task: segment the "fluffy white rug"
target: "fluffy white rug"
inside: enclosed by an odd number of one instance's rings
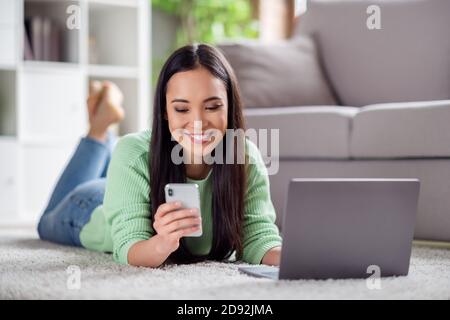
[[[239,273],[237,269],[240,264],[209,262],[190,265],[173,265],[158,269],[140,268],[118,265],[113,262],[110,255],[93,252],[84,249],[61,246],[38,240],[36,234],[30,231],[8,230],[0,230],[0,299],[7,299],[450,299],[450,250],[414,246],[411,262],[410,273],[407,277],[389,278],[381,278],[381,290],[371,290],[367,288],[365,280],[334,280],[316,281],[312,280],[278,281],[250,277]],[[70,273],[69,265],[80,269],[80,286],[77,290],[77,282],[70,282],[77,273]]]

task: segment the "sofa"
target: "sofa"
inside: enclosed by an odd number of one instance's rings
[[[271,195],[277,214],[277,223],[281,230],[288,185],[291,178],[419,178],[421,183],[415,232],[415,240],[450,241],[450,36],[450,1],[446,0],[358,0],[309,0],[307,12],[299,17],[291,42],[307,37],[313,40],[322,75],[326,82],[334,98],[334,103],[321,104],[313,99],[295,104],[272,105],[258,106],[259,101],[253,105],[245,104],[244,114],[247,128],[262,129],[279,129],[279,167],[276,173],[270,175]],[[256,45],[224,43],[220,47],[237,71],[238,80],[244,84],[243,97],[258,93],[250,88],[258,88],[258,80],[247,81],[254,69],[247,69],[251,60],[240,65],[237,57],[251,56],[244,47]],[[292,64],[299,75],[312,64],[297,65],[289,52],[274,65]],[[374,11],[368,9],[372,4],[379,8],[380,28],[369,28],[366,22]],[[275,89],[291,82],[289,77],[272,80],[272,86],[266,90]],[[288,92],[272,91],[264,101],[278,95],[285,98]],[[263,66],[259,63],[251,67],[264,73]],[[309,77],[307,71],[304,78],[320,81],[316,75]],[[295,82],[290,91],[296,91]],[[259,44],[266,49],[269,44]]]

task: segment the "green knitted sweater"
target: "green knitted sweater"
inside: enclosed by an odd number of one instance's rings
[[[95,209],[89,221],[81,230],[80,239],[83,246],[88,249],[105,252],[112,252],[114,260],[123,264],[128,264],[127,254],[131,246],[137,242],[148,239],[156,233],[152,228],[149,214],[151,209],[149,194],[150,183],[148,169],[150,130],[145,131],[126,135],[119,140],[114,150],[107,174],[107,179],[104,203]],[[281,245],[281,239],[278,228],[274,222],[276,215],[270,196],[269,181],[266,168],[258,148],[250,140],[246,139],[246,153],[250,159],[247,174],[247,189],[244,202],[243,243],[243,261],[254,264],[259,264],[267,251],[272,248]],[[203,233],[201,237],[186,237],[187,248],[194,254],[199,255],[209,254],[212,244],[212,232],[213,228],[212,213],[212,183],[213,169],[206,178],[202,180],[186,179],[191,183],[197,183],[199,187],[201,202],[202,225]]]

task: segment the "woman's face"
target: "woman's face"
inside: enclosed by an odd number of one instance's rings
[[[210,154],[215,147],[219,144],[223,137],[227,128],[227,119],[228,109],[227,92],[224,83],[219,79],[215,77],[204,67],[200,67],[193,70],[176,73],[170,79],[167,85],[166,99],[167,111],[165,117],[168,121],[170,131],[175,140],[192,156],[196,158]]]

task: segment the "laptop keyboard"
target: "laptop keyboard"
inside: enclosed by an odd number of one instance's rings
[[[278,277],[279,272],[278,268],[265,266],[253,266],[251,267],[245,267],[239,268],[240,271],[254,276],[273,278],[277,279]]]
[[[278,275],[278,271],[265,271],[267,272],[262,272],[263,275]]]

